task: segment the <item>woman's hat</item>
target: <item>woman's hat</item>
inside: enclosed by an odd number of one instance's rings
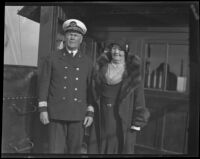
[[[119,46],[121,50],[125,50],[123,51],[128,52],[128,48],[129,50],[128,46],[129,48],[128,44],[129,43],[124,40],[120,40],[122,39],[118,40],[114,40],[110,42],[108,46],[109,48],[115,45]]]

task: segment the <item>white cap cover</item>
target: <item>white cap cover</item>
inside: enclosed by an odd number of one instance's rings
[[[66,20],[63,24],[63,29],[65,32],[68,31],[75,31],[81,33],[83,36],[87,31],[87,29],[84,23],[79,20],[75,19],[70,19]]]

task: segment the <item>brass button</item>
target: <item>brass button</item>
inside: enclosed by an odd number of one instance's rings
[[[74,101],[77,101],[77,98],[74,98]]]
[[[69,67],[66,66],[63,68],[67,69]]]
[[[79,90],[77,89],[79,88],[75,88],[75,91]]]
[[[79,78],[77,77],[74,79],[79,80]]]
[[[76,68],[77,71],[79,71],[79,68]]]
[[[107,104],[108,107],[112,107],[112,104]]]
[[[64,79],[67,79],[67,76],[64,76]]]
[[[68,87],[64,86],[64,90],[65,89]]]

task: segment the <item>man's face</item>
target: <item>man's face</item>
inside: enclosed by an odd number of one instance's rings
[[[73,50],[78,49],[82,41],[83,37],[80,33],[74,32],[66,32],[65,37],[65,43],[67,47],[71,50]]]

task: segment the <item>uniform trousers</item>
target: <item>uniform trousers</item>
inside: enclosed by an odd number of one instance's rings
[[[50,141],[49,145],[49,149],[50,153],[57,153],[61,154],[65,153],[70,154],[79,154],[81,153],[81,149],[84,132],[83,123],[83,121],[65,121],[55,120],[51,120],[50,123],[49,127],[50,129],[50,133],[49,137],[50,137],[49,141]]]

